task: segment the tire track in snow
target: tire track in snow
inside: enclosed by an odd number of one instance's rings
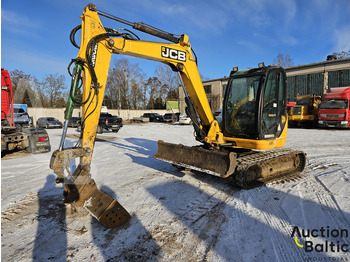
[[[326,155],[321,155],[317,157],[312,157],[308,159],[308,164],[304,172],[306,175],[304,179],[297,186],[297,192],[300,198],[301,213],[305,229],[320,229],[321,227],[325,228],[329,226],[330,230],[335,229],[345,229],[350,230],[349,225],[349,220],[342,210],[337,201],[336,196],[348,199],[348,196],[343,196],[342,191],[333,193],[330,186],[335,185],[335,188],[340,188],[335,184],[340,182],[329,177],[338,177],[345,182],[349,181],[348,163],[350,162],[350,157],[347,155]],[[316,243],[324,243],[325,240],[336,242],[339,241],[343,244],[349,244],[349,238],[335,238],[330,236],[324,238],[320,237],[314,238],[315,237],[306,238]],[[327,253],[319,253],[316,255],[321,256],[340,257],[344,254],[341,252],[329,252]]]
[[[228,218],[222,230],[221,234],[221,238],[226,240],[219,242],[218,247],[224,250],[222,253],[227,254],[226,256],[235,259],[235,261],[245,261],[243,258],[247,258],[245,253],[242,258],[242,253],[246,247],[246,235],[244,234],[242,229],[249,228],[249,223],[247,220],[247,216],[244,211],[246,207],[244,195],[241,190],[238,190],[233,193],[231,193],[231,197],[226,201],[225,200],[227,206],[225,211]],[[222,261],[222,257],[218,256],[219,255],[213,252],[210,254],[208,254],[208,261]]]
[[[232,232],[241,232],[238,226],[232,231],[232,227],[228,230],[230,218],[233,216],[243,216],[242,208],[235,209],[234,205],[243,205],[241,201],[237,201],[240,195],[241,189],[235,188],[230,184],[226,184],[215,177],[209,176],[194,172],[189,178],[194,178],[198,181],[200,181],[199,188],[203,193],[201,197],[190,203],[185,210],[192,210],[189,212],[185,213],[191,223],[191,227],[202,240],[205,240],[205,246],[206,246],[203,257],[200,261],[227,261],[234,257],[236,261],[243,261],[240,253],[241,249],[232,241],[224,241],[224,245],[223,247],[221,239],[232,238]],[[237,225],[237,219],[233,225]],[[240,221],[244,221],[243,217]]]
[[[333,194],[329,190],[317,176],[323,175],[327,173],[335,173],[331,171],[325,172],[320,172],[314,175],[311,174],[307,177],[305,183],[307,185],[302,187],[303,190],[298,189],[299,194],[301,199],[301,201],[305,201],[306,197],[303,191],[306,188],[313,188],[312,193],[317,197],[318,203],[321,207],[323,214],[325,214],[329,217],[328,220],[333,222],[332,228],[344,229],[348,229],[350,231],[349,225],[350,223],[339,206]],[[349,244],[349,240],[345,238],[341,238],[345,242],[343,243]],[[304,217],[305,221],[308,221],[307,215],[304,211]],[[324,225],[325,227],[329,225]],[[307,193],[310,194],[310,192]]]
[[[338,169],[343,169],[342,165],[346,165],[350,162],[350,158],[346,156],[341,156],[337,155],[335,156],[331,156],[331,160],[329,155],[324,155],[326,156],[320,156],[308,158],[307,164],[306,168],[311,170],[326,169],[333,166],[342,166]],[[331,170],[332,173],[335,170]]]
[[[222,249],[218,249],[217,245],[222,237],[226,232],[224,229],[228,220],[227,215],[228,202],[233,196],[225,192],[225,188],[221,188],[210,187],[206,182],[195,183],[198,187],[193,186],[193,177],[189,176],[180,180],[174,180],[162,185],[153,186],[147,189],[151,194],[162,202],[162,207],[167,209],[172,219],[164,220],[165,226],[162,228],[156,227],[149,230],[157,240],[165,257],[169,257],[169,261],[212,261],[210,257],[217,256],[216,261],[224,261],[228,259],[227,252],[222,252]],[[181,250],[174,250],[169,246],[175,238],[176,243],[181,245]],[[234,247],[230,249],[230,255],[235,248],[236,252],[235,257],[239,257],[239,251]],[[176,236],[169,236],[168,231],[176,233]],[[182,201],[177,197],[182,194]],[[166,232],[163,234],[159,234],[160,230]]]
[[[350,157],[347,155],[343,155],[341,156],[332,156],[330,160],[329,157],[321,158],[319,157],[310,159],[310,163],[308,167],[313,174],[307,177],[307,180],[315,190],[317,196],[321,201],[325,202],[325,205],[331,207],[331,210],[335,210],[339,211],[342,215],[343,219],[342,224],[346,223],[350,225],[350,222],[345,216],[342,212],[334,196],[339,196],[343,198],[349,199],[349,195],[341,195],[336,192],[331,192],[325,184],[323,183],[321,178],[325,177],[329,175],[335,176],[340,173],[340,178],[345,182],[349,182],[350,178],[349,170],[347,172],[348,164],[350,161]]]
[[[278,261],[290,261],[292,257],[296,261],[300,261],[304,258],[305,254],[302,249],[296,246],[293,239],[290,235],[292,231],[292,226],[289,218],[275,199],[271,193],[271,189],[265,186],[249,191],[251,197],[253,201],[254,206],[259,209],[262,213],[264,217],[263,223],[265,223],[270,227],[269,234],[271,236],[273,248]]]

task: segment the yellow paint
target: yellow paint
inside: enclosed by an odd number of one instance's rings
[[[102,103],[104,96],[106,84],[110,63],[112,53],[120,54],[142,58],[160,62],[176,68],[180,68],[180,75],[190,96],[193,101],[195,108],[201,120],[201,124],[205,129],[207,133],[205,141],[215,147],[223,143],[234,142],[241,148],[263,150],[284,146],[287,132],[287,123],[280,137],[272,140],[258,140],[224,137],[222,131],[213,116],[200,76],[195,60],[192,54],[190,42],[187,35],[182,35],[181,39],[178,44],[165,43],[136,40],[132,40],[121,38],[113,38],[114,45],[107,44],[108,38],[100,40],[98,43],[95,66],[95,72],[98,80],[99,90],[98,94],[92,89],[89,101],[82,108],[82,118],[89,116],[86,120],[82,136],[82,147],[91,149],[90,155],[82,157],[81,162],[82,165],[90,165]],[[81,18],[82,19],[81,46],[77,57],[86,60],[86,49],[90,40],[95,36],[106,33],[102,24],[96,11],[91,10],[86,7]],[[88,67],[84,64],[83,83],[83,98],[84,102],[89,96],[90,88],[92,84],[91,77]],[[167,49],[171,49],[181,57],[186,56],[186,60],[182,61],[162,55]],[[284,118],[283,122],[288,122]]]

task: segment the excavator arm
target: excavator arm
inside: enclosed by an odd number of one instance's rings
[[[71,41],[79,50],[77,57],[70,63],[74,65],[70,94],[65,113],[65,123],[59,149],[53,152],[50,165],[57,175],[56,183],[64,183],[64,194],[66,203],[73,203],[78,206],[83,206],[106,227],[115,227],[125,223],[132,217],[118,202],[105,193],[98,189],[90,173],[90,168],[101,108],[106,86],[111,57],[113,53],[127,55],[160,62],[169,66],[179,75],[184,87],[185,99],[187,106],[186,111],[191,118],[194,126],[196,139],[203,143],[202,147],[190,147],[158,141],[158,151],[154,157],[174,164],[178,166],[187,167],[225,178],[237,173],[232,180],[236,185],[248,188],[254,186],[259,179],[258,185],[264,182],[267,178],[279,176],[289,169],[288,173],[295,173],[300,172],[305,164],[303,153],[295,152],[253,155],[249,154],[239,159],[239,154],[232,148],[267,149],[283,146],[285,140],[286,128],[282,132],[281,138],[267,141],[263,140],[239,138],[233,139],[224,135],[217,121],[213,115],[199,74],[196,60],[187,35],[174,35],[142,23],[132,23],[97,10],[93,4],[89,4],[85,8],[81,18],[83,23],[71,32]],[[75,103],[82,105],[81,136],[77,145],[72,148],[65,148],[64,145],[68,122],[72,115]],[[100,15],[128,25],[139,31],[150,34],[169,41],[165,43],[145,41],[140,40],[135,34],[128,30],[117,30],[104,27],[100,20]],[[70,162],[76,158],[80,158],[79,165],[73,173],[68,168]],[[77,101],[76,97],[77,89],[83,85],[83,92],[82,101]],[[80,47],[75,41],[75,34],[81,28],[81,42]],[[276,164],[276,161],[288,163],[283,165]],[[272,172],[276,165],[281,167]],[[242,100],[241,105],[246,101]]]
[[[165,43],[141,41],[127,33],[122,33],[116,30],[103,27],[97,10],[94,5],[90,4],[85,7],[82,17],[82,24],[72,31],[71,38],[73,44],[80,49],[76,58],[71,61],[74,66],[70,95],[65,114],[65,123],[59,149],[54,152],[51,159],[50,166],[57,174],[56,183],[64,183],[64,194],[66,203],[73,203],[78,206],[83,206],[104,225],[108,227],[115,227],[126,222],[130,219],[130,215],[117,201],[98,189],[90,173],[90,168],[101,108],[104,96],[109,68],[112,54],[121,54],[148,59],[164,63],[170,66],[173,70],[178,72],[187,90],[192,103],[201,120],[201,124],[208,130],[215,121],[210,109],[200,77],[195,60],[191,51],[191,47],[187,36],[174,37],[158,32],[151,28],[140,24],[134,25],[140,30],[166,37],[177,43]],[[71,117],[75,102],[82,105],[82,118],[81,122],[82,130],[78,146],[71,148],[64,147],[68,121]],[[79,165],[72,174],[68,167],[71,160],[80,158]],[[83,86],[81,102],[76,101],[76,93],[81,83]],[[79,47],[76,43],[74,34],[81,28],[81,43]],[[197,130],[203,140],[205,136],[199,123]]]
[[[174,37],[169,39],[178,43],[166,43],[143,41],[133,38],[129,34],[121,33],[112,29],[107,29],[103,27],[99,17],[99,13],[108,16],[104,13],[96,10],[91,3],[85,9],[82,16],[81,35],[81,44],[78,55],[74,61],[77,67],[82,68],[83,82],[82,129],[82,135],[81,144],[82,148],[90,150],[88,155],[82,157],[82,165],[90,165],[98,122],[105,90],[111,57],[112,53],[127,55],[160,62],[166,64],[179,74],[188,94],[187,99],[189,99],[201,122],[199,123],[192,111],[193,122],[197,123],[197,139],[209,144],[218,143],[217,139],[217,135],[221,133],[211,111],[200,76],[195,59],[192,53],[190,44],[187,35],[182,35],[178,38]],[[149,33],[151,29],[144,26],[134,25],[135,28],[140,28],[145,32]]]

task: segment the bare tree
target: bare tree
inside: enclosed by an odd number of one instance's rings
[[[155,109],[157,104],[157,107],[159,107],[162,102],[160,97],[159,96],[159,88],[161,85],[161,83],[157,77],[150,77],[147,82],[147,85],[149,93],[149,98],[147,106],[148,109]]]
[[[16,70],[10,72],[12,86],[13,88],[13,94],[16,95],[16,92],[18,88],[19,82],[24,80],[29,81],[30,81],[34,78],[29,74],[27,74],[22,71],[16,69]]]
[[[46,76],[45,76],[44,80],[42,84],[42,90],[47,97],[48,99],[48,106],[51,107],[60,107],[62,104],[62,99],[60,98],[63,98],[62,93],[66,88],[64,83],[65,79],[66,78],[62,75],[54,74],[50,74]]]
[[[29,75],[31,74],[25,74],[23,71],[15,70],[11,72],[10,71],[12,85],[13,87],[14,103],[17,104],[27,104],[29,107],[42,106],[40,102],[38,90],[38,87],[40,84],[36,77]]]
[[[200,74],[201,80],[203,81],[210,80],[210,78],[206,76],[205,76],[202,74]]]
[[[37,88],[39,84],[39,82],[35,79],[20,79],[18,83],[16,85],[16,91],[14,94],[14,103],[17,104],[27,104],[29,108],[30,107],[34,107],[41,106],[40,100],[38,99],[38,95]]]
[[[128,108],[127,105],[128,100],[129,86],[127,82],[127,78],[128,74],[127,72],[128,64],[128,59],[117,59],[113,67],[111,67],[109,73],[106,86],[106,96],[109,96],[110,102],[112,105],[116,105],[116,108],[120,109],[123,108]]]
[[[123,58],[121,59],[117,59],[113,68],[110,70],[106,88],[107,88],[106,94],[109,96],[112,101],[109,102],[116,105],[117,108],[126,109],[132,107],[136,109],[137,108],[141,107],[141,103],[142,97],[141,98],[143,84],[145,81],[145,75],[137,63],[133,64],[128,61],[130,60]],[[133,100],[131,107],[131,99]]]
[[[288,54],[284,55],[280,53],[278,54],[276,59],[274,59],[274,64],[276,64],[284,68],[292,67],[294,64],[293,60]]]
[[[142,86],[139,85],[141,84],[134,79],[132,79],[131,83],[130,102],[131,108],[135,109],[139,109],[142,108],[143,104],[142,105],[143,97]],[[142,85],[142,82],[141,83]]]
[[[104,101],[110,109],[119,108],[120,110],[120,98],[119,93],[120,91],[117,76],[115,72],[115,68],[110,68],[110,69],[106,85],[106,89],[105,94]]]
[[[170,67],[165,65],[159,65],[156,69],[155,74],[158,79],[161,83],[158,90],[157,91],[157,96],[161,98],[164,102],[168,96],[171,91],[172,95],[173,97],[175,92],[178,90],[179,82],[178,77],[176,73],[172,71]]]
[[[139,65],[140,64],[136,63],[134,64],[130,64],[130,66],[128,72],[129,78],[129,82],[131,87],[130,92],[131,107],[135,109],[139,109],[144,106],[143,102],[146,98],[143,98],[145,85],[146,81],[146,75],[139,66]]]
[[[350,50],[346,51],[334,52],[332,55],[337,59],[341,59],[345,58],[350,57]]]

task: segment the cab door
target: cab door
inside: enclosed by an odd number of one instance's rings
[[[279,68],[268,71],[265,84],[262,93],[259,114],[260,121],[259,121],[259,139],[273,139],[279,137],[286,123],[287,116],[286,105],[286,77],[285,72]]]

